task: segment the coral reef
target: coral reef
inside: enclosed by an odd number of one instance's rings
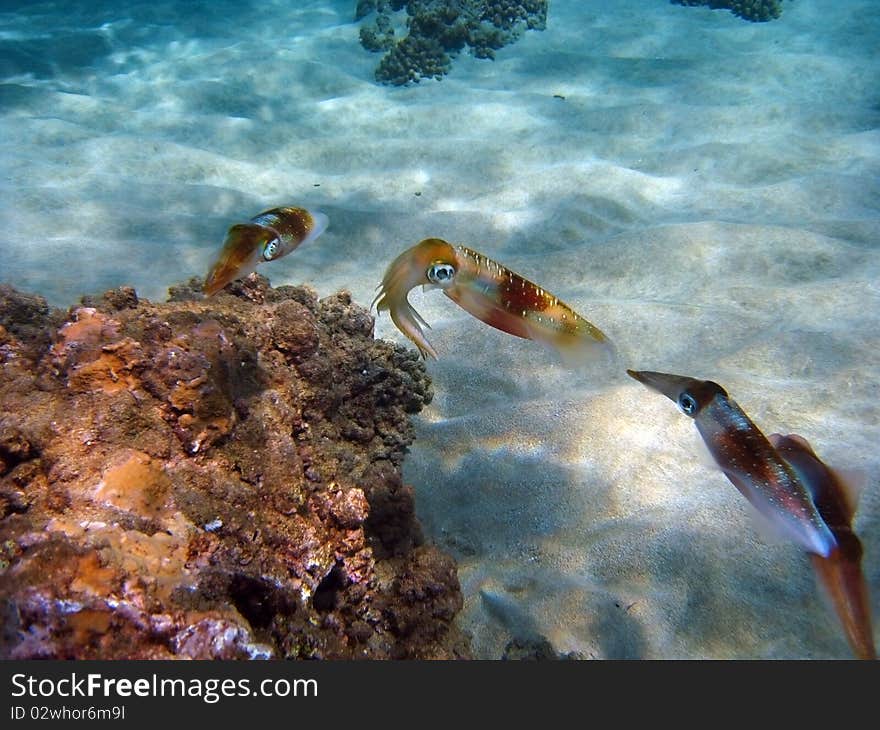
[[[737,16],[753,22],[766,22],[780,17],[782,10],[782,0],[671,0],[672,4],[676,4],[688,6],[707,6],[713,9],[729,9]]]
[[[114,290],[65,312],[50,309],[42,299],[0,286],[0,597],[1,658],[451,658],[469,655],[468,645],[451,623],[463,604],[454,561],[422,540],[410,488],[401,481],[400,464],[414,433],[408,418],[433,397],[424,367],[412,351],[372,337],[373,318],[344,292],[320,300],[306,287],[273,287],[256,275],[206,300],[197,281],[171,288],[169,303],[141,301],[130,287]]]
[[[378,64],[375,75],[378,82],[397,85],[416,83],[425,78],[441,78],[450,71],[452,57],[469,46],[476,57],[493,59],[496,50],[517,40],[525,30],[546,28],[547,0],[414,0],[407,1],[361,0],[356,7],[356,20],[363,20],[375,12],[375,18],[360,27],[361,46],[370,51],[387,53]],[[394,26],[394,14],[404,9],[407,15],[406,26],[408,34],[397,42]]]
[[[380,62],[376,70],[376,80],[397,85],[404,85],[408,83],[417,83],[424,78],[440,78],[448,72],[451,66],[451,60],[444,50],[442,45],[434,39],[409,36],[392,47]]]

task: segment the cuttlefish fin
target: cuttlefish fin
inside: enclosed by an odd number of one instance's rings
[[[748,500],[747,512],[756,531],[767,545],[782,545],[789,544],[793,541],[804,549],[813,549],[797,535],[786,529],[785,523],[780,520],[774,521],[770,515],[764,513]],[[744,496],[748,494],[749,488],[745,482],[735,473],[724,470],[722,472]],[[713,464],[717,472],[719,465]]]
[[[709,449],[707,444],[696,429],[689,429],[690,438],[688,445],[693,453],[697,463],[716,473],[721,470],[717,462]]]
[[[572,369],[578,369],[601,360],[613,360],[616,356],[616,351],[610,340],[597,328],[582,318],[580,329],[572,332],[557,331],[531,318],[540,315],[532,312],[527,314],[508,307],[479,290],[461,286],[457,286],[443,291],[446,295],[471,314],[485,323],[503,332],[539,343],[557,354],[565,366]]]
[[[867,472],[863,470],[831,467],[820,460],[806,439],[796,434],[783,435],[776,433],[768,435],[768,440],[798,475],[810,491],[818,480],[818,476],[813,476],[808,470],[811,461],[800,458],[786,458],[786,451],[800,451],[822,465],[830,474],[838,490],[836,494],[842,501],[846,518],[850,521],[856,513],[861,496],[865,489],[869,480]]]
[[[593,365],[600,362],[604,364],[612,365],[620,360],[619,355],[614,343],[600,332],[602,339],[595,337],[557,335],[549,338],[540,329],[528,327],[535,330],[529,338],[541,343],[558,354],[564,366],[573,370],[579,370]]]
[[[842,496],[846,503],[851,515],[854,515],[858,507],[862,493],[864,492],[869,480],[868,474],[866,471],[855,468],[850,469],[835,467],[828,467],[830,472],[834,475],[842,489]]]
[[[810,558],[823,593],[830,601],[843,626],[846,637],[855,655],[862,659],[876,659],[876,653],[873,635],[869,593],[861,566],[863,550],[860,540],[852,529],[858,494],[854,479],[843,477],[840,470],[832,469],[822,462],[805,439],[796,435],[771,434],[769,440],[780,455],[791,467],[808,490],[818,510],[832,532],[838,547],[827,557],[811,554]]]
[[[307,211],[312,218],[313,226],[299,246],[305,246],[316,240],[327,228],[329,223],[329,219],[327,215],[319,211]]]

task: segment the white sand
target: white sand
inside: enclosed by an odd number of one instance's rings
[[[720,473],[701,463],[695,428],[670,402],[626,377],[624,365],[718,380],[765,431],[800,432],[830,464],[863,470],[869,478],[855,523],[865,546],[864,566],[880,621],[880,380],[877,354],[880,349],[880,59],[880,18],[874,0],[794,0],[772,24],[749,24],[725,12],[670,6],[664,0],[552,1],[547,29],[502,50],[494,63],[460,56],[446,79],[407,88],[382,87],[371,81],[377,57],[360,49],[353,1],[277,2],[194,6],[197,17],[179,18],[181,3],[133,3],[127,21],[98,2],[82,16],[42,3],[26,13],[0,12],[0,278],[66,306],[82,294],[128,283],[149,298],[162,299],[168,284],[205,273],[230,223],[281,203],[314,206],[330,215],[330,228],[317,243],[261,270],[276,284],[307,282],[324,295],[344,287],[366,306],[391,257],[426,236],[438,236],[473,247],[550,289],[613,337],[622,354],[621,369],[589,376],[570,374],[539,346],[490,330],[438,293],[412,294],[442,360],[428,364],[438,396],[418,420],[418,437],[406,467],[428,533],[457,556],[467,601],[462,620],[479,656],[498,657],[513,635],[545,634],[557,650],[595,657],[848,657],[842,630],[817,593],[808,560],[796,548],[767,539],[755,526],[745,501]],[[383,314],[375,334],[407,343]]]

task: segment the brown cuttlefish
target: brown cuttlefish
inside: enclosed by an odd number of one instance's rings
[[[208,273],[203,288],[206,295],[212,296],[236,279],[243,278],[254,272],[258,264],[279,259],[320,236],[329,224],[326,214],[295,207],[281,207],[262,212],[247,222],[233,225],[229,230],[220,254]]]
[[[673,400],[684,414],[693,419],[713,459],[732,483],[784,538],[791,540],[808,553],[821,583],[829,593],[854,653],[860,658],[875,658],[868,593],[861,569],[862,545],[851,529],[854,507],[842,480],[818,458],[805,440],[798,436],[764,435],[719,384],[683,376],[655,372],[627,370],[630,376]]]

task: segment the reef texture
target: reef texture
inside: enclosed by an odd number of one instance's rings
[[[676,4],[688,6],[707,6],[713,9],[729,9],[737,16],[753,22],[766,22],[780,17],[782,10],[782,0],[671,0],[672,4]]]
[[[495,51],[517,40],[526,29],[545,29],[548,6],[547,0],[409,0],[360,0],[356,8],[356,20],[365,20],[360,30],[361,43],[366,50],[386,53],[375,70],[376,81],[397,85],[416,83],[425,78],[440,78],[449,72],[452,58],[468,46],[476,57],[494,59]],[[406,36],[398,41],[395,32],[395,13],[406,10]]]
[[[319,301],[309,288],[272,287],[257,275],[205,300],[196,281],[172,289],[168,304],[140,301],[133,289],[116,289],[65,312],[49,309],[42,299],[0,286],[0,658],[450,658],[468,656],[468,646],[451,623],[463,603],[454,562],[434,547],[422,544],[411,488],[403,484],[399,467],[414,433],[408,418],[433,397],[425,369],[412,351],[372,338],[373,318],[342,292]]]

